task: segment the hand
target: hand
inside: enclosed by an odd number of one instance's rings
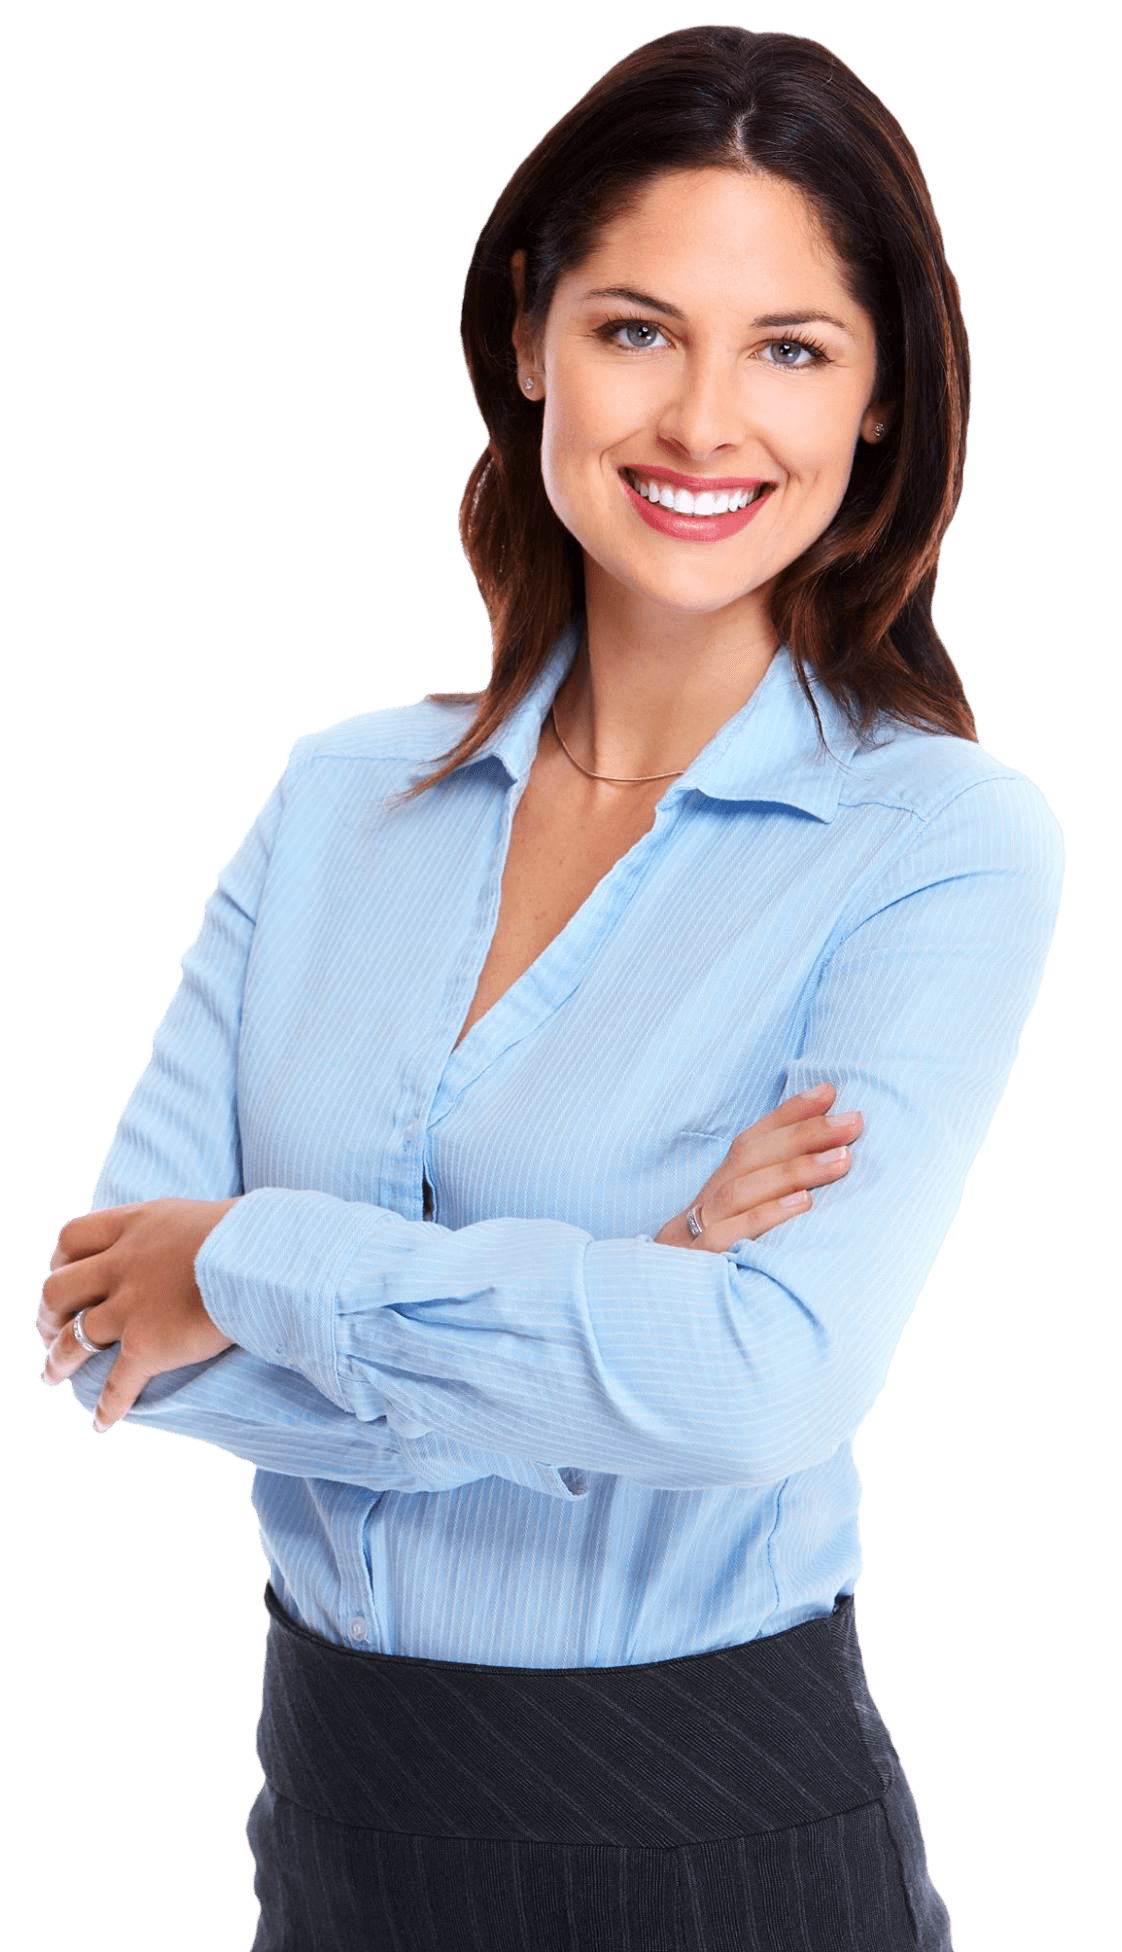
[[[694,1202],[704,1230],[700,1239],[691,1236],[684,1211],[665,1224],[655,1238],[660,1243],[721,1253],[743,1238],[758,1239],[764,1232],[808,1210],[813,1203],[808,1188],[833,1182],[848,1172],[852,1157],[848,1151],[839,1159],[826,1159],[825,1152],[855,1140],[863,1128],[863,1115],[855,1110],[831,1125],[826,1109],[836,1098],[836,1088],[829,1083],[791,1098],[736,1136],[723,1162],[705,1184]]]
[[[209,1358],[233,1346],[207,1315],[194,1274],[194,1260],[204,1240],[236,1200],[206,1201],[169,1197],[98,1210],[65,1223],[44,1285],[36,1327],[49,1348],[42,1380],[53,1384],[68,1378],[89,1358],[70,1326],[77,1311],[87,1306],[83,1326],[91,1341],[103,1348],[120,1342],[120,1353],[106,1378],[94,1415],[94,1428],[103,1431],[126,1414],[151,1376]]]

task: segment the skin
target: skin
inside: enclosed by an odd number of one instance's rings
[[[94,1429],[106,1430],[126,1413],[151,1377],[165,1371],[208,1359],[233,1346],[208,1316],[194,1277],[194,1260],[206,1237],[237,1201],[233,1198],[212,1202],[172,1197],[102,1209],[67,1222],[61,1231],[42,1294],[36,1327],[48,1350],[42,1380],[53,1385],[71,1375],[89,1358],[72,1333],[73,1316],[86,1306],[85,1332],[99,1347],[120,1341],[121,1351],[106,1380],[94,1415]]]
[[[588,630],[555,704],[566,743],[585,768],[626,777],[683,770],[751,694],[778,648],[768,606],[777,576],[827,528],[844,496],[858,442],[891,418],[891,403],[874,398],[876,352],[874,323],[856,302],[814,212],[790,185],[755,172],[709,169],[666,172],[645,188],[631,211],[604,230],[591,256],[559,281],[545,322],[535,333],[519,311],[514,332],[520,384],[530,376],[543,411],[541,472],[550,503],[583,548]],[[105,1430],[125,1414],[151,1376],[220,1354],[232,1345],[206,1314],[193,1265],[205,1238],[237,1202],[164,1198],[81,1215],[62,1227],[36,1322],[47,1351],[44,1381],[62,1382],[87,1359],[71,1328],[75,1312],[86,1305],[85,1331],[97,1345],[121,1344],[94,1419]],[[685,1250],[721,1252],[807,1210],[810,1188],[842,1176],[851,1161],[827,1154],[863,1129],[859,1111],[829,1124],[829,1083],[785,1102],[739,1135],[698,1197],[706,1232],[699,1244],[677,1214],[655,1238]],[[592,882],[643,830],[663,786],[620,786],[585,778],[545,727],[524,798],[547,847],[584,848]],[[719,542],[694,543],[656,533],[633,511],[620,482],[619,467],[644,463],[694,475],[767,480],[775,490],[745,530]],[[609,285],[655,295],[683,315],[586,296]],[[777,329],[752,323],[768,314],[814,322]],[[525,262],[516,251],[510,270],[520,308]],[[628,313],[648,324],[605,333],[599,329]],[[820,360],[803,349],[806,332],[824,349]]]
[[[892,419],[890,403],[874,398],[876,348],[874,322],[849,294],[840,265],[800,192],[773,177],[716,169],[665,173],[648,188],[631,213],[606,228],[593,255],[559,280],[543,331],[533,335],[520,316],[513,333],[522,378],[534,378],[533,400],[544,400],[541,471],[550,503],[584,549],[588,637],[557,699],[565,742],[592,771],[631,776],[683,768],[750,696],[778,646],[768,604],[777,576],[826,529],[844,498],[858,441]],[[691,543],[656,534],[631,509],[618,477],[619,466],[639,461],[698,476],[766,478],[778,488],[743,532],[719,543]],[[759,316],[830,314],[848,329],[816,323],[807,329],[829,355],[822,364],[785,347],[783,333],[750,325]],[[647,308],[584,297],[588,290],[619,286],[655,295],[685,314],[684,323]],[[611,342],[597,330],[628,311],[648,318],[655,331],[619,328]],[[523,253],[515,252],[510,268],[521,298]]]

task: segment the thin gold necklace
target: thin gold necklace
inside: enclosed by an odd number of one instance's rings
[[[612,783],[642,783],[680,776],[686,769],[678,769],[674,772],[662,773],[654,775],[626,777],[606,775],[592,771],[584,766],[569,749],[560,732],[556,717],[554,707],[551,703],[550,715],[554,731],[563,750],[574,765],[588,777]]]

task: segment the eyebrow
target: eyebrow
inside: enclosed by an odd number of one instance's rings
[[[852,329],[843,321],[826,312],[809,309],[760,316],[749,322],[753,329],[770,328],[788,328],[817,323],[831,324],[852,338]],[[584,294],[585,299],[615,299],[654,311],[679,321],[684,321],[686,315],[676,307],[652,295],[624,287],[611,287],[590,290]]]

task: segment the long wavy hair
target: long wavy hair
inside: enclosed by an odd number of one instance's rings
[[[671,170],[725,166],[779,178],[802,192],[828,234],[852,295],[874,322],[877,347],[876,398],[892,403],[889,434],[875,446],[859,441],[846,494],[830,525],[776,580],[770,616],[812,707],[809,666],[863,737],[880,713],[924,729],[977,740],[973,714],[930,614],[940,545],[961,493],[969,396],[969,353],[957,288],[918,159],[901,128],[875,95],[834,54],[810,39],[728,26],[697,26],[662,35],[620,60],[552,127],[508,181],[479,237],[466,278],[460,327],[468,371],[490,439],[468,480],[460,508],[460,536],[491,620],[493,671],[483,692],[430,692],[433,702],[477,705],[464,735],[402,799],[427,790],[473,754],[531,687],[559,634],[584,611],[583,553],[546,498],[541,469],[541,409],[520,391],[512,335],[517,309],[509,260],[519,247],[526,253],[524,308],[528,327],[544,326],[558,279],[592,254],[601,232],[656,177]]]

